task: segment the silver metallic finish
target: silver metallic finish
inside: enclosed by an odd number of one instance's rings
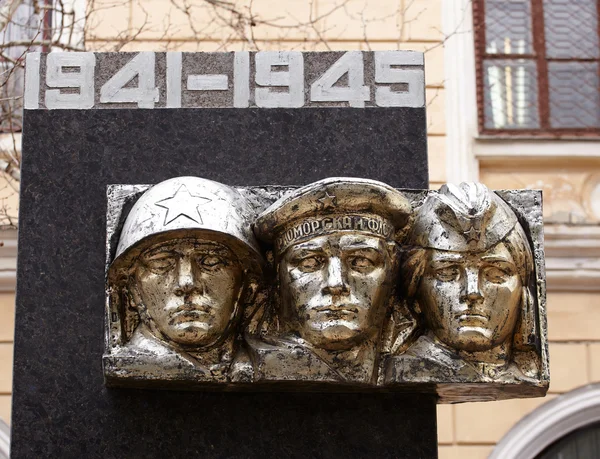
[[[411,207],[404,194],[382,183],[364,179],[330,178],[308,185],[277,201],[257,218],[255,227],[256,236],[268,243],[274,243],[274,255],[277,274],[275,295],[278,299],[266,313],[257,333],[246,333],[256,380],[280,381],[285,380],[303,380],[350,382],[357,384],[375,384],[377,376],[384,323],[391,313],[397,266],[395,234],[408,223]]]
[[[108,191],[107,236],[107,325],[104,368],[107,385],[164,387],[308,390],[377,390],[436,391],[441,404],[545,395],[549,383],[545,305],[545,283],[540,192],[528,190],[492,192],[480,184],[445,185],[440,191],[398,190],[370,179],[330,178],[300,188],[271,186],[234,188],[196,177],[180,177],[154,185],[111,185]]]
[[[179,230],[196,230],[207,233],[214,233],[216,238],[221,235],[232,236],[235,243],[241,251],[260,252],[255,238],[249,226],[254,216],[253,211],[240,194],[234,189],[210,180],[193,177],[178,177],[163,182],[147,191],[134,205],[124,223],[115,257],[116,260],[127,250],[149,236]]]
[[[135,203],[124,222],[114,260],[108,269],[107,304],[111,325],[108,335],[108,351],[104,358],[105,375],[109,383],[114,379],[226,382],[238,350],[237,330],[245,314],[253,309],[246,304],[252,302],[261,270],[261,255],[249,226],[255,214],[248,202],[234,189],[218,183],[194,177],[180,177],[165,181],[147,190]]]
[[[438,393],[443,401],[463,401],[473,398],[487,397],[494,399],[545,394],[548,386],[547,363],[543,358],[541,344],[545,339],[545,330],[541,329],[536,287],[536,268],[529,240],[514,211],[496,194],[480,184],[464,183],[459,186],[444,185],[438,193],[431,193],[416,213],[415,222],[406,242],[407,248],[403,263],[403,284],[409,307],[420,323],[420,332],[407,350],[389,358],[385,364],[384,383],[391,384],[421,383],[438,384]]]

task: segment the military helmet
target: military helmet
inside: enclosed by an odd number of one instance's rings
[[[220,183],[197,177],[177,177],[162,182],[149,188],[134,204],[127,216],[122,229],[114,260],[109,270],[109,277],[113,278],[123,269],[128,269],[142,252],[152,245],[174,239],[192,237],[221,243],[226,246],[241,260],[248,260],[253,270],[260,270],[262,259],[258,245],[251,229],[251,223],[255,216],[255,212],[248,202],[236,189]]]

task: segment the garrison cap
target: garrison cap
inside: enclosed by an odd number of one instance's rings
[[[499,196],[481,183],[464,182],[459,185],[449,184],[443,185],[437,193],[431,193],[417,213],[409,238],[410,243],[423,247],[449,251],[470,251],[477,252],[487,250],[505,238],[518,223],[515,213]]]

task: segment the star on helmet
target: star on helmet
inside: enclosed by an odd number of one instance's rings
[[[205,197],[192,195],[184,183],[182,184],[172,197],[166,198],[156,202],[155,205],[166,209],[164,225],[167,225],[180,217],[185,217],[196,223],[203,224],[202,216],[198,208],[199,207],[211,201],[211,199]]]
[[[513,210],[495,193],[482,184],[465,182],[458,185],[448,184],[441,187],[437,193],[431,193],[418,211],[409,238],[411,243],[424,247],[450,251],[483,251],[493,246],[505,238],[518,222],[517,218]]]

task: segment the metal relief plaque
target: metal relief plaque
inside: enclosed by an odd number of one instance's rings
[[[273,259],[275,275],[271,309],[260,321],[256,331],[246,331],[246,339],[254,366],[255,381],[284,381],[301,379],[360,386],[376,385],[384,326],[392,313],[398,269],[396,234],[407,226],[411,210],[410,202],[402,193],[382,183],[368,180],[332,178],[323,180],[296,190],[273,204],[258,217],[254,225],[256,236],[273,247]]]
[[[494,192],[479,184],[448,185],[437,191],[398,190],[380,182],[364,179],[330,178],[301,187],[232,187],[197,177],[179,177],[154,185],[113,185],[108,188],[107,234],[105,379],[110,386],[209,388],[263,390],[275,387],[287,390],[384,390],[436,391],[441,402],[480,401],[545,395],[549,382],[546,329],[541,193],[527,190]]]

